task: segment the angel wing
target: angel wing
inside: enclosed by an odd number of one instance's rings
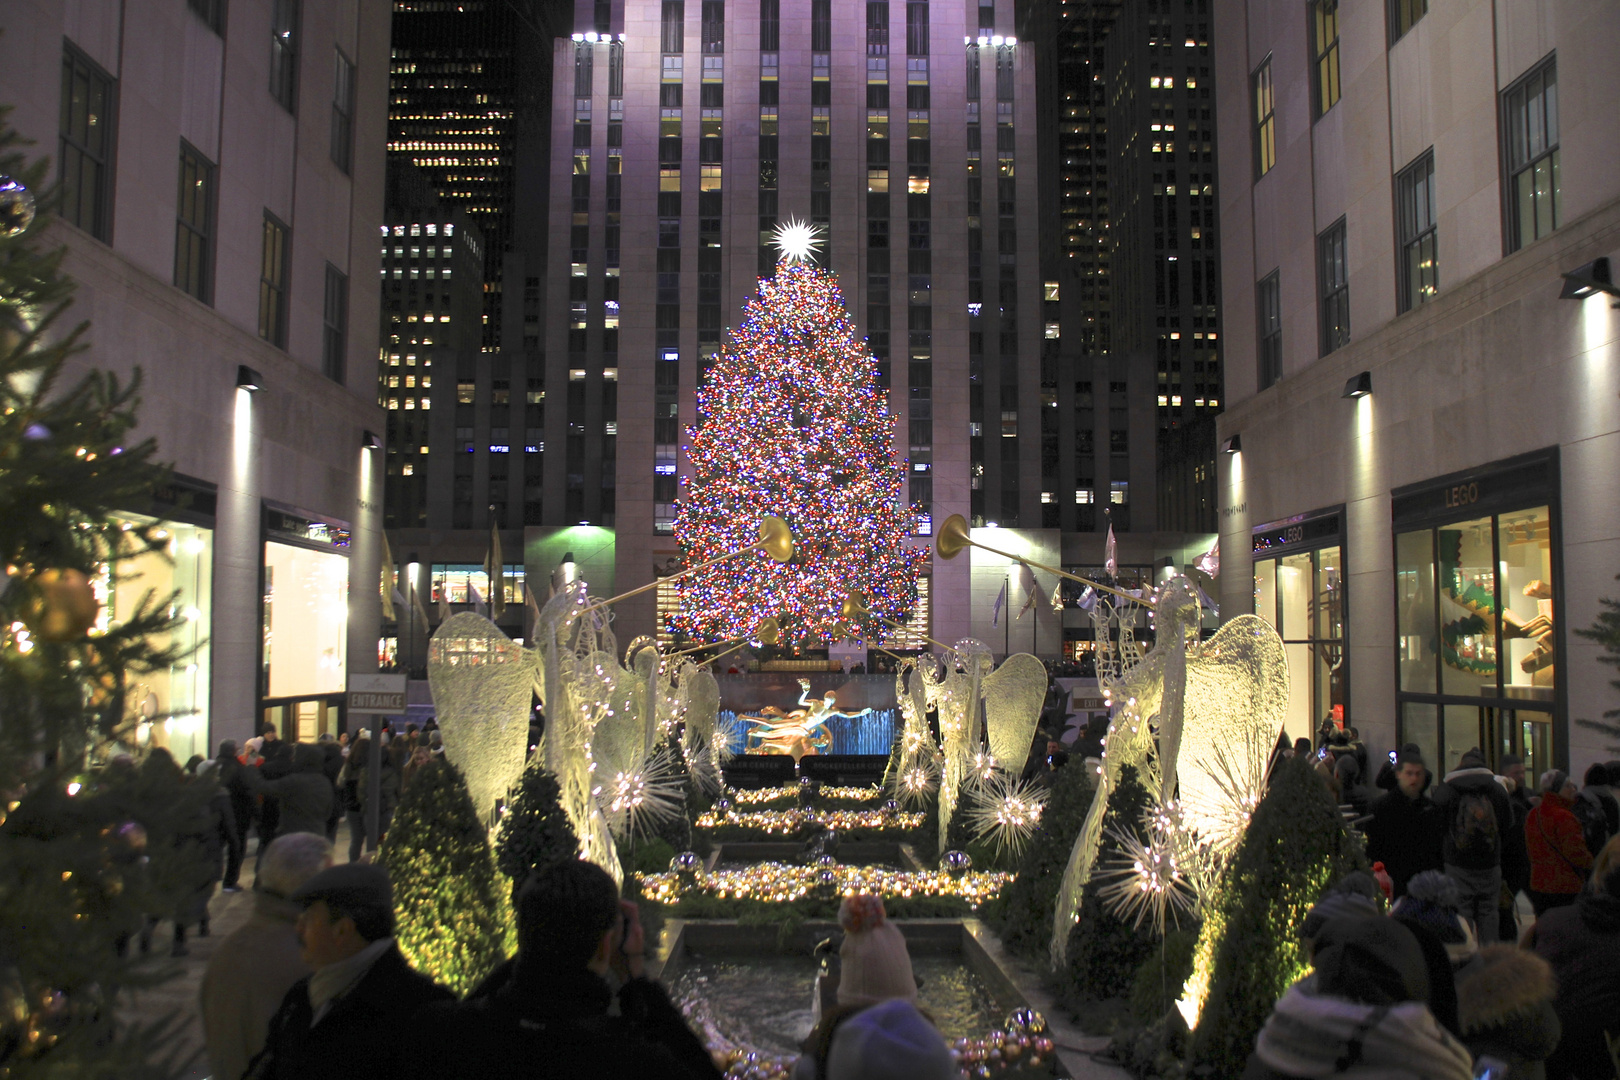
[[[981,686],[991,753],[997,763],[1013,776],[1021,774],[1030,752],[1033,735],[1038,724],[1047,686],[1047,670],[1040,660],[1029,654],[1017,654],[1006,658],[995,671],[983,679]]]
[[[1230,758],[1233,753],[1260,760],[1231,761],[1238,776],[1263,777],[1265,762],[1283,726],[1289,698],[1289,674],[1284,646],[1276,631],[1260,617],[1243,614],[1226,623],[1213,637],[1188,651],[1183,727],[1178,755],[1181,765],[1178,775],[1181,798],[1195,824],[1207,829],[1230,817],[1220,808],[1233,794],[1206,762],[1218,747]]]
[[[464,772],[475,807],[486,818],[493,814],[496,803],[521,776],[527,756],[530,694],[534,681],[534,656],[512,641],[486,617],[464,611],[445,621],[431,639],[428,654],[429,682],[447,755]]]

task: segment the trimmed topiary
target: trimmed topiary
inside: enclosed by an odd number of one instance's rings
[[[1197,930],[1170,929],[1156,951],[1135,972],[1130,995],[1131,1020],[1143,1025],[1151,1025],[1163,1018],[1179,998],[1186,980],[1192,972],[1194,952],[1198,937]]]
[[[1083,890],[1079,922],[1072,928],[1067,953],[1069,959],[1063,993],[1068,1000],[1082,1003],[1122,997],[1129,994],[1137,969],[1158,950],[1158,939],[1151,926],[1138,927],[1116,916],[1100,898],[1099,874],[1094,874]],[[1153,800],[1132,766],[1123,766],[1117,786],[1109,800],[1097,864],[1105,869],[1120,851],[1113,830],[1129,830],[1141,836],[1145,810]],[[1061,865],[1056,873],[1061,878]]]
[[[503,889],[498,883],[494,858],[463,776],[442,756],[421,767],[405,787],[379,857],[393,881],[398,946],[413,966],[460,996],[468,992],[504,959]]]
[[[1016,867],[1017,876],[988,908],[990,919],[1008,948],[1028,956],[1043,958],[1047,955],[1055,900],[1072,848],[1095,795],[1094,776],[1078,758],[1052,775],[1047,803],[1038,826]]]
[[[1309,760],[1296,758],[1279,762],[1232,863],[1208,908],[1195,953],[1193,973],[1187,988],[1194,1003],[1203,1002],[1194,1033],[1193,1064],[1218,1077],[1240,1077],[1264,1021],[1287,988],[1308,971],[1308,961],[1297,933],[1306,913],[1332,883],[1351,871],[1368,867],[1360,842],[1346,827],[1335,800]]]
[[[510,880],[513,901],[530,872],[579,857],[579,841],[561,801],[560,786],[554,774],[536,764],[525,771],[497,832],[495,844],[496,866]]]

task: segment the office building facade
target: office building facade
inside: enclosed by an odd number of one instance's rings
[[[1253,610],[1276,624],[1290,650],[1293,685],[1288,734],[1307,734],[1326,718],[1351,722],[1378,751],[1414,741],[1439,775],[1477,745],[1493,765],[1519,754],[1530,769],[1575,768],[1612,756],[1606,736],[1581,725],[1613,705],[1597,645],[1583,638],[1620,568],[1620,368],[1606,260],[1620,251],[1620,185],[1611,166],[1620,120],[1601,90],[1620,23],[1615,9],[1550,3],[1412,2],[1348,5],[1319,0],[1292,6],[1257,3],[1220,4],[1216,18],[1227,408],[1219,419],[1223,601],[1228,615]]]
[[[137,436],[152,436],[175,476],[152,506],[120,508],[129,521],[167,520],[171,559],[154,558],[100,583],[104,621],[122,618],[148,590],[177,590],[187,622],[180,641],[198,650],[181,666],[131,678],[128,718],[143,741],[208,755],[219,738],[246,739],[267,719],[306,740],[339,727],[347,672],[376,670],[382,463],[366,436],[382,432],[383,413],[373,401],[376,256],[383,187],[381,144],[385,134],[388,6],[380,0],[333,5],[266,0],[60,4],[20,0],[0,14],[0,100],[14,107],[8,120],[54,160],[62,198],[47,239],[66,248],[65,269],[79,286],[69,320],[90,320],[83,363],[144,378]]]

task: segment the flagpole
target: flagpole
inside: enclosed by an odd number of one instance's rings
[[[1010,652],[1010,618],[1003,623],[1004,635],[1004,647],[1003,660]],[[1004,573],[1004,590],[1007,597],[1007,610],[1010,611],[1010,565]]]

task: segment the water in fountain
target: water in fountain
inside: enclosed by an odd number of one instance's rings
[[[726,1042],[777,1055],[794,1055],[812,1026],[812,995],[817,962],[809,956],[763,956],[712,958],[691,957],[675,980],[671,991],[700,1029],[707,1028]],[[1001,1015],[983,982],[966,966],[959,955],[913,955],[913,971],[923,982],[918,1003],[947,1038],[982,1034],[995,1026]]]

